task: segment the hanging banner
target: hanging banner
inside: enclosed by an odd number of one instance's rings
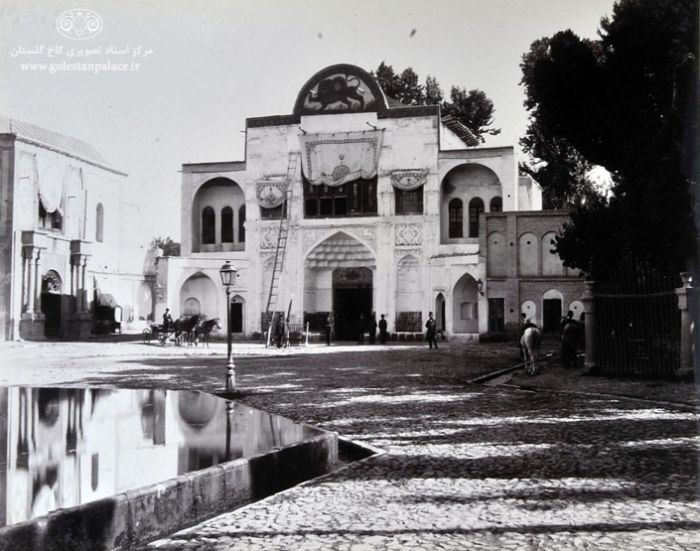
[[[302,153],[302,166],[305,178],[313,185],[326,185],[334,187],[360,178],[369,179],[377,175],[379,155],[381,150],[383,134],[382,129],[363,132],[353,132],[329,134],[308,134],[299,136]]]
[[[56,164],[51,164],[45,161],[40,161],[38,174],[39,186],[38,184],[40,200],[47,213],[52,213],[56,211],[62,214],[61,209],[64,187],[64,171]]]
[[[394,187],[401,190],[408,191],[414,190],[422,186],[426,183],[429,170],[425,169],[420,170],[395,170],[391,172],[391,182]]]
[[[286,180],[280,180],[264,179],[256,182],[256,200],[259,205],[264,208],[275,208],[281,205],[286,199],[286,194],[288,185]]]

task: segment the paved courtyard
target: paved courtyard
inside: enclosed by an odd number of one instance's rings
[[[515,362],[513,345],[459,345],[450,343],[434,353],[422,347],[313,347],[307,350],[267,351],[257,345],[235,345],[242,402],[337,432],[350,439],[378,448],[381,453],[329,475],[152,543],[151,550],[230,549],[695,549],[700,538],[698,418],[692,407],[597,394],[528,391],[512,387],[465,384],[467,380]],[[26,343],[3,346],[0,383],[86,384],[221,390],[223,344],[207,349],[188,350],[123,343]],[[543,377],[577,379],[580,390],[601,390],[602,383],[547,367]],[[625,385],[608,384],[610,394]],[[691,387],[685,385],[680,393],[689,396]],[[656,386],[648,386],[650,395],[656,396]]]

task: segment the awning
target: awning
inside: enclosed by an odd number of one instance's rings
[[[61,213],[60,209],[63,196],[64,186],[64,172],[59,165],[49,163],[45,161],[39,163],[39,181],[38,185],[39,191],[39,196],[42,204],[47,213],[52,213],[58,210]]]
[[[302,154],[302,166],[305,178],[313,185],[339,186],[360,178],[369,179],[377,175],[378,162],[383,140],[383,129],[359,132],[348,132],[329,134],[307,134],[299,136]]]
[[[425,169],[418,170],[395,170],[391,172],[391,181],[393,186],[398,189],[408,191],[414,190],[422,186],[426,183],[429,170]]]
[[[112,295],[107,293],[98,293],[97,298],[97,302],[98,306],[113,308],[117,308],[119,306]]]

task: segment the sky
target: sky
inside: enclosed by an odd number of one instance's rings
[[[350,63],[372,71],[384,60],[398,71],[411,66],[423,81],[427,75],[435,76],[446,93],[452,85],[483,90],[495,105],[495,125],[503,131],[488,140],[486,145],[516,145],[528,126],[519,64],[532,41],[569,28],[582,37],[596,38],[601,17],[612,13],[613,0],[357,0],[150,0],[68,1],[0,0],[0,113],[89,141],[114,166],[129,173],[128,194],[152,215],[137,221],[146,240],[156,235],[180,238],[180,170],[182,163],[243,160],[245,119],[249,117],[291,113],[299,88],[318,70],[335,63]],[[102,17],[102,32],[87,40],[73,40],[60,36],[55,22],[64,11],[87,7]],[[101,47],[102,53],[86,61],[127,63],[129,70],[107,73],[50,71],[49,64],[74,61],[66,57],[69,49]],[[43,45],[42,54],[26,53]]]

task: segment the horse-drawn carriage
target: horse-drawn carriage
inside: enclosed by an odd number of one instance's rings
[[[152,340],[156,340],[161,346],[165,346],[169,342],[174,342],[176,346],[181,346],[183,342],[189,346],[197,346],[199,342],[208,346],[210,333],[215,329],[222,329],[218,318],[207,319],[202,314],[197,314],[192,316],[179,318],[172,323],[167,325],[151,324],[148,328],[144,329],[142,334],[144,343],[149,345]]]

